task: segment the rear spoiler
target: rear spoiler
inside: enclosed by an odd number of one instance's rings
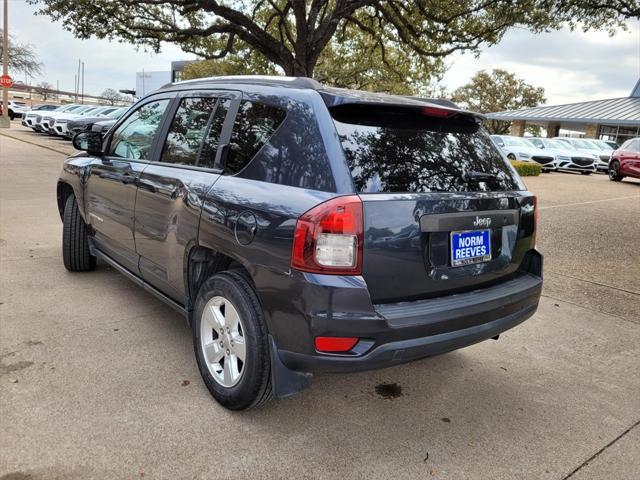
[[[439,111],[444,114],[434,116],[464,117],[478,121],[484,121],[486,116],[459,108],[454,102],[444,99],[436,99],[408,96],[392,95],[377,93],[334,88],[325,88],[318,91],[327,107],[331,110],[341,110],[350,107],[357,109],[360,107],[373,106],[381,107],[381,109],[407,108],[412,109],[433,109],[434,112]]]

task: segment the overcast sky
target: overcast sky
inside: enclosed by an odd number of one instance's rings
[[[466,83],[477,70],[499,68],[513,72],[535,86],[545,87],[548,104],[555,104],[627,96],[640,76],[640,21],[629,22],[629,31],[619,33],[613,37],[601,32],[562,31],[533,35],[525,30],[517,29],[508,32],[499,45],[484,50],[478,59],[469,54],[452,56],[448,61],[450,68],[443,82],[450,91]],[[32,44],[45,68],[45,74],[35,82],[45,80],[55,86],[58,80],[60,89],[74,91],[74,78],[79,58],[85,62],[85,93],[99,94],[106,88],[135,88],[135,72],[140,71],[169,70],[171,61],[195,58],[174,46],[166,45],[160,55],[138,51],[129,45],[103,40],[79,40],[47,17],[34,15],[35,8],[22,0],[9,0],[9,31],[18,41]]]

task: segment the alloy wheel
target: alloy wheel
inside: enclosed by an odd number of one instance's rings
[[[222,386],[227,388],[235,386],[240,380],[245,368],[246,348],[243,325],[238,311],[229,300],[221,296],[214,296],[205,305],[202,316],[200,330],[200,342],[205,361],[209,371],[216,382]]]
[[[613,162],[609,169],[609,176],[611,180],[617,180],[619,176],[618,170],[619,166],[618,166],[617,162]]]

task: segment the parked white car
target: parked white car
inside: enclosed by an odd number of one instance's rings
[[[62,113],[74,111],[82,107],[82,105],[76,104],[70,104],[61,106],[54,110],[44,111],[35,111],[27,113],[26,118],[27,123],[36,131],[41,132],[48,132],[49,125],[48,124],[48,120],[53,118],[53,116],[58,115]],[[42,122],[47,118],[46,124]]]
[[[553,138],[564,143],[570,145],[578,151],[594,159],[596,171],[599,169],[608,170],[608,162],[610,155],[606,156],[606,160],[600,158],[600,152],[599,148],[588,140],[584,139],[565,137],[555,137]]]
[[[74,120],[87,116],[100,116],[100,113],[108,110],[112,110],[112,107],[102,106],[93,106],[78,113],[76,112],[71,112],[55,118],[49,133],[60,136],[67,137],[71,137],[67,126],[68,122]]]
[[[34,124],[36,117],[39,113],[43,113],[60,109],[60,105],[48,104],[38,104],[33,106],[23,114],[22,119],[22,125],[27,127],[34,128]]]
[[[543,152],[531,143],[528,138],[500,135],[490,135],[494,142],[510,160],[515,160],[540,164],[543,171],[551,171],[557,168],[554,155]]]
[[[28,109],[27,103],[18,101],[8,100],[8,111],[10,119],[19,118],[23,116]]]
[[[73,107],[65,110],[49,112],[49,113],[43,115],[41,121],[35,125],[40,126],[40,130],[44,133],[48,133],[51,135],[57,135],[53,127],[56,120],[60,118],[64,118],[87,111],[96,107],[93,106],[85,105],[74,105]]]
[[[592,157],[587,157],[583,154],[571,146],[557,140],[541,137],[531,137],[527,139],[538,148],[555,156],[555,160],[556,170],[563,171],[578,171],[587,175],[595,171],[595,161]]]
[[[588,141],[598,147],[599,153],[599,161],[597,166],[597,170],[608,174],[608,166],[611,156],[615,150],[610,144],[602,140],[598,139],[590,139]]]

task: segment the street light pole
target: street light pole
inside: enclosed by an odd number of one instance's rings
[[[8,64],[9,60],[8,43],[8,0],[4,0],[3,11],[3,75],[8,75]],[[9,128],[10,124],[8,109],[8,88],[2,88],[2,116],[0,119],[0,127]]]

